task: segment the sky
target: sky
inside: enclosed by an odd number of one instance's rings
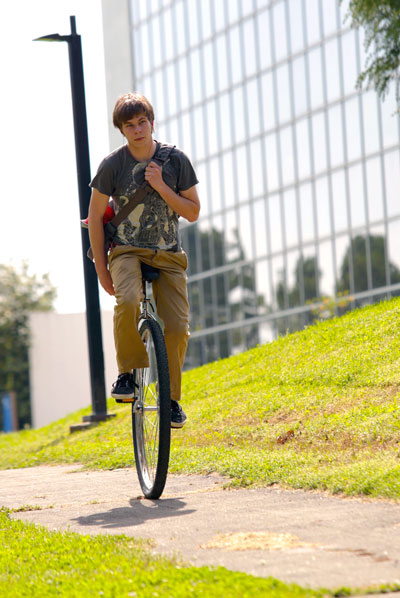
[[[85,311],[85,300],[80,226],[68,53],[68,43],[32,42],[34,38],[53,33],[70,34],[70,15],[76,15],[77,33],[81,35],[83,56],[91,167],[92,177],[103,157],[109,153],[108,120],[106,97],[101,0],[21,0],[4,3],[0,28],[0,43],[2,91],[0,95],[1,171],[3,190],[1,197],[1,220],[0,263],[11,264],[18,268],[23,260],[28,260],[31,274],[49,273],[52,284],[57,288],[56,310],[59,314]],[[100,296],[102,309],[112,309],[113,301],[101,288]]]

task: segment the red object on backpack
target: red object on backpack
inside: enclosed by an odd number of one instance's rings
[[[111,205],[109,203],[106,208],[105,212],[103,216],[103,224],[106,224],[112,220],[115,214],[113,209]],[[88,216],[85,220],[81,220],[81,226],[84,228],[88,228]]]

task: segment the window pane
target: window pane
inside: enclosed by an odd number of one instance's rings
[[[193,101],[197,102],[201,101],[203,97],[202,93],[201,84],[200,54],[198,50],[193,50],[190,59],[191,88]]]
[[[363,120],[364,124],[363,128],[365,147],[365,153],[368,154],[378,151],[380,146],[378,122],[378,114],[377,97],[375,93],[371,91],[363,95]]]
[[[249,19],[244,23],[243,28],[244,54],[245,54],[245,70],[246,76],[251,76],[256,70],[256,52],[254,34],[254,24],[252,19]]]
[[[291,52],[294,53],[300,50],[304,47],[303,26],[303,13],[302,6],[301,2],[288,2],[289,12],[290,36]]]
[[[389,261],[396,266],[398,271],[400,268],[400,221],[396,221],[389,224],[388,247]]]
[[[256,255],[257,257],[266,255],[267,251],[266,234],[267,236],[266,224],[265,203],[265,199],[263,198],[254,203],[254,224],[255,228],[254,232],[255,244]]]
[[[390,91],[383,102],[380,102],[382,119],[383,139],[384,147],[388,147],[399,143],[399,116],[396,112],[397,108],[395,97],[394,85],[392,85]]]
[[[178,2],[173,5],[173,18],[176,25],[174,30],[176,33],[176,43],[177,53],[179,54],[183,53],[186,49],[185,23],[184,14],[183,2]]]
[[[225,207],[232,206],[235,202],[234,178],[233,171],[232,156],[232,152],[230,151],[223,155],[223,183],[224,193]]]
[[[278,61],[287,56],[288,51],[287,48],[286,23],[285,18],[285,8],[283,2],[279,2],[272,6],[273,29],[275,41],[275,59]]]
[[[230,103],[228,94],[225,93],[219,97],[219,107],[221,118],[220,122],[221,130],[221,136],[222,148],[226,148],[232,146],[232,120],[230,112]]]
[[[312,189],[311,184],[300,185],[300,206],[301,218],[302,236],[303,242],[311,241],[315,238],[314,225],[314,214],[312,193]]]
[[[217,38],[216,46],[218,65],[218,89],[221,90],[225,89],[228,85],[228,68],[226,42],[226,36],[222,35]],[[206,72],[208,68],[208,66],[206,62]],[[208,73],[206,77],[208,79]],[[219,4],[218,2],[214,4]]]
[[[243,98],[243,88],[239,87],[233,91],[234,119],[234,123],[228,123],[230,128],[234,124],[235,135],[235,139],[236,143],[240,142],[244,140],[246,135],[245,128],[245,114]],[[225,113],[223,112],[220,114],[225,115]]]
[[[351,217],[352,228],[365,225],[366,221],[364,199],[364,189],[361,165],[357,165],[349,168],[349,189],[350,195]]]
[[[305,64],[305,60],[303,56],[300,56],[293,61],[293,66],[292,70],[293,74],[294,102],[295,114],[298,115],[304,113],[307,109],[307,94],[306,83]]]
[[[178,65],[179,79],[180,83],[179,88],[179,93],[180,105],[182,110],[188,106],[189,102],[189,85],[187,71],[188,66],[186,57],[179,59]]]
[[[314,160],[314,165],[315,173],[319,174],[318,173],[326,169],[327,165],[326,146],[325,123],[325,115],[320,113],[312,117],[313,146]]]
[[[399,199],[400,179],[400,171],[399,152],[397,151],[386,154],[384,159],[385,167],[385,183],[386,189],[387,211],[389,217],[400,214],[400,203]]]
[[[142,72],[145,73],[150,70],[150,52],[149,41],[150,39],[149,34],[149,30],[148,26],[145,22],[141,27],[141,52]]]
[[[334,274],[332,258],[332,245],[330,241],[319,244],[319,268],[321,272],[320,281],[320,296],[330,296],[334,294]]]
[[[286,246],[291,247],[297,246],[299,241],[298,234],[298,224],[297,205],[295,193],[293,189],[292,189],[284,193],[285,222]]]
[[[348,217],[347,198],[344,173],[342,170],[333,174],[331,179],[332,183],[332,194],[333,202],[334,220],[335,230],[339,232],[348,228]]]
[[[238,193],[239,201],[247,200],[249,196],[249,187],[248,182],[249,178],[248,165],[247,159],[246,148],[242,146],[236,150],[236,164],[239,169],[238,174]]]
[[[257,140],[251,143],[250,148],[251,172],[251,178],[252,194],[254,198],[260,195],[264,192],[264,188],[263,173],[262,163],[261,142]]]
[[[329,141],[330,157],[331,167],[334,167],[344,162],[343,145],[343,137],[342,114],[340,106],[336,106],[329,109],[328,113],[329,135]]]
[[[256,285],[258,297],[259,305],[260,308],[265,314],[267,306],[271,306],[271,296],[269,275],[268,260],[263,260],[263,261],[256,263]]]
[[[258,81],[252,80],[247,83],[245,87],[246,91],[247,104],[247,108],[249,115],[249,135],[252,136],[259,134],[261,132],[260,117],[259,96],[258,85]]]
[[[208,173],[210,184],[209,188],[211,193],[210,201],[211,199],[211,209],[213,212],[221,209],[222,205],[222,193],[220,175],[221,171],[221,167],[219,158],[215,158],[209,161]]]
[[[172,16],[172,12],[170,7],[161,13],[163,18],[162,25],[162,29],[164,33],[165,41],[165,54],[161,58],[162,61],[170,60],[174,54],[174,44]]]
[[[153,18],[150,23],[150,27],[152,38],[153,62],[153,67],[160,65],[163,59],[163,55],[164,53],[161,48],[161,40],[160,23],[159,18]]]
[[[323,101],[322,67],[321,56],[321,50],[317,48],[309,52],[309,62],[310,84],[310,91],[311,105],[313,108],[317,107],[321,105]]]
[[[193,120],[194,125],[195,141],[195,149],[194,160],[200,160],[205,156],[206,148],[204,132],[205,132],[203,118],[203,106],[195,109],[191,116]]]
[[[208,153],[212,154],[218,151],[217,121],[216,112],[216,104],[215,100],[209,101],[206,106],[206,115],[207,135],[206,135],[208,142]]]
[[[185,6],[187,6],[187,12],[189,24],[189,33],[188,37],[190,47],[195,46],[199,41],[199,34],[197,4],[197,0],[186,0]]]
[[[210,5],[210,0],[202,0],[200,4],[201,8],[201,17],[202,33],[203,39],[208,38],[211,34],[211,28]]]
[[[321,179],[317,179],[315,186],[316,202],[317,206],[318,224],[318,236],[323,237],[331,234],[331,226],[330,209],[329,192],[328,187],[327,180],[325,177]]]
[[[309,132],[309,128],[308,119],[304,119],[297,122],[296,127],[297,160],[298,164],[298,175],[300,179],[310,176],[311,169],[310,168],[310,155]]]
[[[276,135],[272,134],[265,138],[266,161],[267,177],[267,183],[269,191],[278,188],[278,161],[277,156]]]
[[[261,79],[262,93],[262,102],[263,114],[264,130],[267,131],[275,126],[275,113],[273,91],[273,84],[272,75],[270,73],[264,74]]]
[[[281,155],[282,181],[285,185],[294,180],[294,171],[293,152],[292,129],[291,127],[286,127],[280,131]]]
[[[258,15],[257,22],[258,32],[259,54],[260,65],[261,69],[268,67],[271,63],[271,52],[270,35],[269,10],[265,10]]]
[[[369,222],[380,221],[384,217],[383,206],[382,179],[381,162],[380,158],[373,158],[375,159],[368,160],[366,164],[367,186],[368,205],[369,215]]]
[[[345,103],[346,126],[347,148],[347,158],[351,161],[360,158],[361,154],[360,124],[359,115],[359,109],[358,98],[355,98]]]
[[[342,36],[342,55],[343,65],[344,91],[345,95],[354,93],[358,74],[357,74],[356,51],[355,34],[353,30]]]
[[[327,96],[328,103],[329,102],[334,100],[341,96],[340,85],[340,80],[339,59],[337,38],[335,38],[327,42],[325,48],[325,66],[326,74]]]
[[[291,96],[289,86],[289,73],[288,66],[285,64],[278,68],[276,72],[277,92],[277,96],[279,99],[278,109],[279,119],[280,123],[287,121],[291,118],[291,111],[290,98]]]
[[[281,251],[283,246],[282,243],[281,215],[280,199],[279,195],[271,195],[268,199],[269,216],[270,224],[271,246],[272,252],[276,252]]]
[[[306,19],[308,43],[309,45],[314,43],[319,40],[321,36],[320,32],[319,19],[319,0],[305,0],[306,12]]]
[[[239,239],[241,251],[242,252],[241,259],[249,259],[253,258],[252,242],[253,236],[252,231],[250,211],[250,207],[251,206],[247,205],[240,208],[239,213]]]
[[[240,48],[240,39],[239,30],[238,26],[234,26],[229,32],[229,48],[230,60],[232,75],[232,83],[237,83],[243,79],[242,65],[241,61]]]
[[[174,114],[177,112],[176,91],[178,88],[175,77],[175,64],[170,64],[166,69],[166,79],[168,83],[168,93],[166,98],[164,92],[164,101],[168,109],[168,114]]]
[[[338,26],[337,19],[337,0],[324,0],[321,4],[323,11],[323,20],[324,34],[327,35],[332,33],[337,30]]]
[[[209,97],[215,94],[215,81],[214,70],[216,66],[214,63],[214,57],[212,43],[208,42],[203,46],[201,58],[203,62],[203,67],[206,72],[205,81],[205,97]]]
[[[212,7],[214,10],[214,15],[216,31],[217,31],[226,27],[225,11],[224,2],[212,2]]]

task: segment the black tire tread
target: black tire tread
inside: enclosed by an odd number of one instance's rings
[[[168,471],[170,448],[170,438],[171,434],[170,421],[171,408],[170,403],[170,386],[168,361],[164,337],[161,328],[155,319],[151,318],[146,318],[141,321],[139,325],[139,331],[141,336],[147,328],[152,336],[156,357],[159,387],[160,407],[159,436],[159,444],[158,459],[155,478],[152,487],[148,488],[145,484],[139,463],[137,441],[135,431],[135,421],[134,404],[132,407],[132,424],[133,440],[136,466],[140,484],[143,492],[146,498],[153,499],[159,498],[163,491],[165,486]]]

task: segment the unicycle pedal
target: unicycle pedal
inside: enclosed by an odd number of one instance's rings
[[[128,397],[126,398],[115,398],[115,401],[118,403],[134,403],[137,399],[139,397],[134,397],[128,398]]]

